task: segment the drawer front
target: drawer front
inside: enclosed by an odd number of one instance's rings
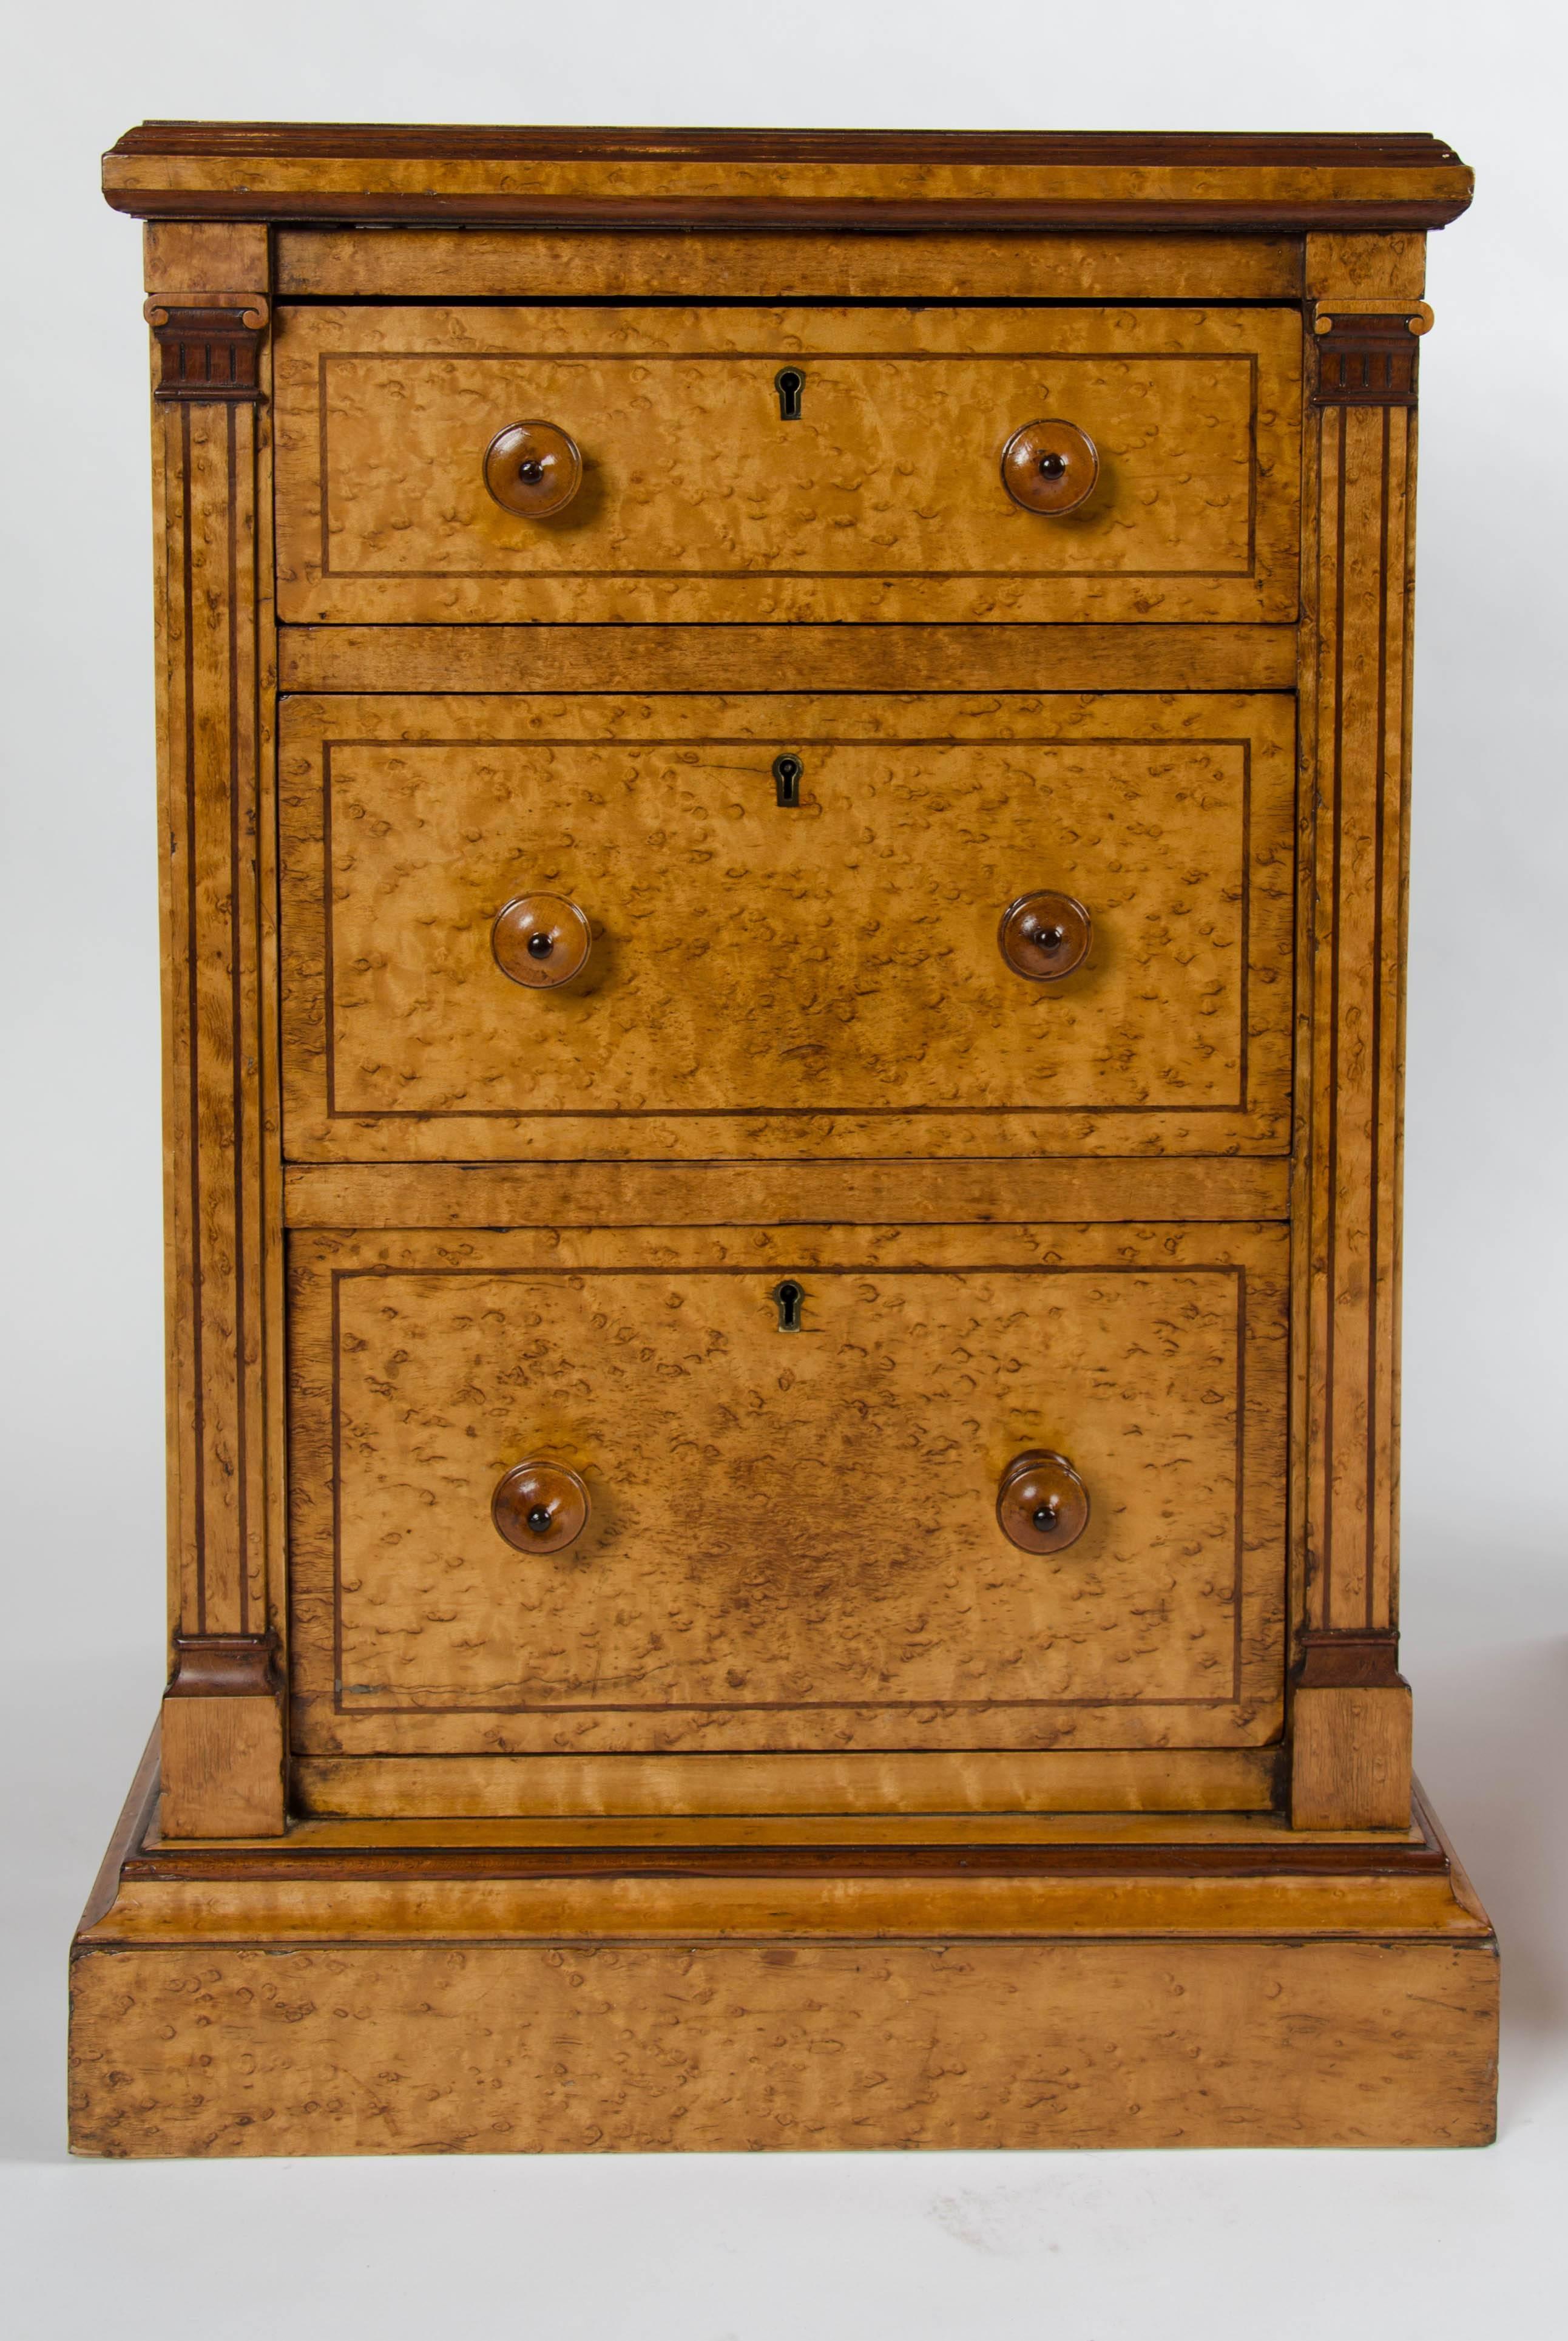
[[[351,698],[285,702],[281,753],[286,1149],[295,1160],[670,1159],[1284,1151],[1289,1140],[1295,712],[1285,696],[978,698]],[[571,981],[535,988],[513,935],[497,960],[497,915],[518,900],[571,905],[590,956]],[[1083,906],[1082,963],[1043,981],[1003,920],[1011,904],[1037,893]]]
[[[1279,1729],[1285,1600],[1285,1230],[1147,1228],[422,1233],[292,1238],[293,1665],[296,1744],[311,1754],[1260,1746]],[[997,1490],[1010,1462],[1037,1449],[1066,1457],[1087,1490],[1088,1525],[1062,1550],[1022,1550],[998,1525]],[[527,1461],[579,1474],[590,1504],[586,1529],[563,1549],[516,1550],[491,1521],[502,1477]]]
[[[1117,620],[1136,622],[1294,620],[1297,613],[1301,322],[1296,309],[399,307],[283,309],[275,344],[278,609],[283,621]],[[1041,419],[1069,422],[1092,441],[1099,469],[1088,499],[1065,515],[1025,509],[1003,485],[1002,453],[1019,429]],[[581,451],[581,483],[569,504],[543,518],[505,508],[486,487],[484,458],[497,434],[520,423],[549,423]],[[786,420],[778,375],[799,375],[799,415]]]

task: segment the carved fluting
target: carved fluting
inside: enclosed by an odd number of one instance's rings
[[[1322,422],[1322,525],[1319,572],[1318,792],[1309,1339],[1308,1624],[1365,1632],[1396,1626],[1397,1323],[1403,1042],[1399,978],[1404,903],[1409,643],[1408,547],[1414,457],[1413,418],[1401,407],[1328,409]]]
[[[154,299],[148,302],[144,311],[161,357],[161,371],[154,393],[156,400],[211,403],[259,401],[262,397],[261,364],[268,317],[268,304],[261,298],[248,298],[237,304],[175,304]]]
[[[266,1169],[277,1119],[269,1103],[262,961],[264,939],[259,622],[264,598],[257,547],[259,364],[265,303],[174,308],[154,301],[148,312],[164,365],[154,433],[161,520],[163,907],[165,935],[165,1063],[172,1583],[176,1664],[164,1739],[164,1828],[188,1835],[282,1827],[281,1723],[270,1662],[267,1284],[280,1199]]]
[[[1408,311],[1335,313],[1318,319],[1317,558],[1309,591],[1314,625],[1315,762],[1309,1197],[1306,1234],[1305,1649],[1292,1705],[1292,1812],[1298,1828],[1404,1827],[1410,1813],[1410,1694],[1397,1670],[1398,1399],[1404,931],[1407,860],[1410,643],[1416,332],[1429,318],[1418,303]]]
[[[263,1117],[259,981],[258,769],[254,623],[254,445],[253,415],[240,404],[166,408],[164,424],[167,562],[164,582],[167,679],[164,745],[164,881],[174,971],[167,995],[168,1165],[174,1304],[176,1465],[181,1631],[259,1632],[265,1627],[261,1134]]]

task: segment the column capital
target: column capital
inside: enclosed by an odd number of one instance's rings
[[[270,321],[270,304],[264,294],[229,293],[207,294],[153,295],[143,309],[161,354],[161,373],[153,395],[160,402],[259,403],[264,395],[261,382],[261,358]]]

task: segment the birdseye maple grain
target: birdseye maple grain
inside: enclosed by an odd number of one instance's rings
[[[951,307],[295,306],[280,310],[275,330],[280,616],[294,623],[947,621],[1290,622],[1297,613],[1302,315],[1292,307]],[[485,450],[521,415],[546,416],[582,451],[582,486],[564,510],[537,521],[501,510],[484,484]],[[1097,449],[1097,486],[1076,510],[1025,510],[1003,484],[1003,450],[1043,412],[1072,425]],[[786,362],[805,374],[799,421],[781,422],[775,376]]]
[[[293,1240],[293,1737],[301,1753],[474,1754],[494,1751],[1261,1746],[1282,1723],[1286,1230],[1265,1228],[827,1230],[308,1238]],[[543,1568],[523,1566],[491,1529],[491,1493],[503,1470],[543,1456],[581,1474],[593,1507],[582,1536]],[[1095,1500],[1080,1535],[1020,1550],[997,1520],[997,1482],[1019,1453],[1046,1447],[1069,1457]],[[799,1331],[782,1336],[773,1291],[786,1270],[804,1290]]]
[[[1410,1781],[1411,1694],[1398,1661],[1398,1280],[1414,458],[1425,231],[1464,208],[1471,174],[1434,138],[149,125],[104,158],[107,200],[142,217],[154,374],[168,1223],[171,1679],[162,1717],[74,1949],[73,2144],[89,2154],[1482,2142],[1494,2121],[1497,1955],[1488,1919]]]
[[[1279,695],[729,696],[294,697],[284,703],[280,759],[287,1151],[293,1161],[914,1157],[1288,1151],[1295,785],[1293,704]],[[570,989],[533,993],[497,970],[491,932],[499,905],[565,896],[592,931],[592,958]],[[1025,893],[1062,893],[1093,922],[1083,961],[1047,983],[1023,980],[997,942],[998,923]],[[779,809],[772,763],[786,743],[805,760],[798,806]],[[1050,954],[1021,944],[1033,975]]]

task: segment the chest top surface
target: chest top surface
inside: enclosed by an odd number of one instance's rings
[[[1425,134],[1037,133],[538,127],[148,122],[126,133],[104,159],[104,194],[113,207],[149,219],[647,227],[987,228],[1417,232],[1447,224],[1469,204],[1473,175],[1450,145]]]

